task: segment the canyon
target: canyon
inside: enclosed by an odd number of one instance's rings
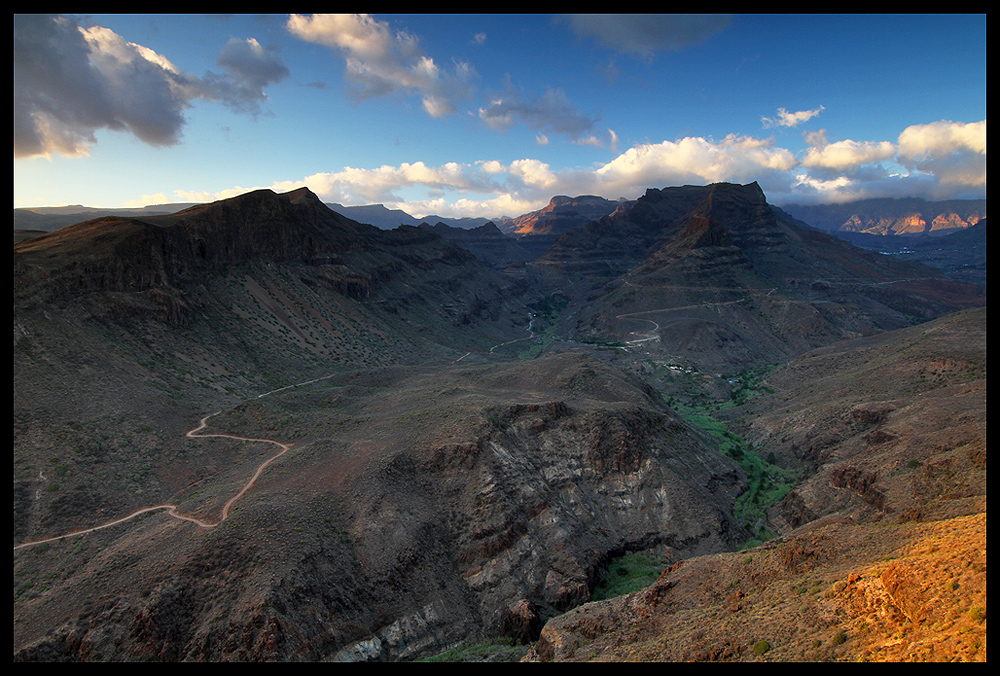
[[[340,214],[305,188],[279,195],[267,189],[170,213],[107,215],[14,241],[14,661],[399,661],[425,659],[474,642],[494,641],[527,660],[985,659],[986,285],[920,263],[870,251],[784,216],[755,184],[650,188],[636,201],[555,198],[549,211],[525,216],[520,238],[504,236],[505,224],[373,226]],[[592,601],[614,563],[635,553],[654,557],[664,571],[638,591]],[[140,509],[166,505],[211,527]],[[561,219],[526,234],[557,210]]]

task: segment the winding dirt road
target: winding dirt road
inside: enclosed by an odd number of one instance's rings
[[[14,550],[82,535],[117,525],[152,511],[167,510],[168,514],[176,519],[193,523],[204,529],[214,528],[227,519],[234,503],[244,496],[247,491],[253,486],[261,474],[271,463],[289,450],[292,446],[271,439],[253,438],[221,433],[200,433],[207,427],[208,419],[220,412],[216,412],[202,418],[198,426],[185,434],[190,438],[203,438],[220,437],[249,442],[262,442],[276,445],[280,448],[279,452],[264,461],[256,470],[251,478],[238,493],[225,503],[218,521],[208,522],[177,512],[178,506],[171,504],[156,505],[140,509],[124,517],[93,527],[49,538],[14,545]]]

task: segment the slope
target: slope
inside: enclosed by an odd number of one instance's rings
[[[986,661],[986,448],[985,309],[963,311],[919,326],[837,344],[802,356],[770,373],[767,383],[775,392],[722,414],[759,456],[771,452],[779,465],[810,468],[810,475],[771,511],[772,522],[784,535],[749,551],[692,558],[667,568],[656,583],[636,593],[579,607],[549,622],[529,655],[530,660],[867,661]]]
[[[15,245],[14,369],[15,475],[32,484],[55,474],[52,486],[15,517],[16,538],[60,532],[87,523],[70,505],[83,501],[121,512],[167,497],[187,480],[213,474],[213,459],[189,456],[183,472],[163,473],[160,456],[172,453],[193,419],[243,399],[313,378],[392,363],[451,362],[467,353],[486,355],[495,343],[522,337],[528,311],[518,300],[520,291],[456,245],[415,227],[386,232],[349,221],[324,208],[312,195],[301,191],[284,195],[261,191],[161,218],[91,220]]]
[[[757,186],[718,185],[647,192],[632,208],[563,236],[535,265],[541,277],[579,288],[578,297],[588,294],[568,332],[609,341],[640,341],[643,351],[709,371],[735,371],[744,366],[778,362],[810,348],[843,338],[893,329],[959,309],[985,304],[984,293],[979,287],[951,281],[934,269],[868,252],[827,235],[780,219]]]

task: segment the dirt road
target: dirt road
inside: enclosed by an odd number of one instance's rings
[[[251,478],[236,495],[226,502],[222,509],[219,520],[215,522],[208,522],[177,512],[178,505],[164,504],[142,508],[126,516],[89,528],[49,538],[14,545],[14,551],[35,545],[52,542],[71,537],[79,536],[126,522],[143,514],[159,510],[166,510],[171,517],[196,524],[201,528],[210,529],[220,524],[228,518],[232,507],[255,483],[261,474],[271,463],[290,449],[291,445],[269,439],[244,437],[236,435],[219,433],[200,433],[207,427],[208,419],[219,413],[217,412],[202,418],[198,426],[185,434],[190,438],[223,437],[240,441],[269,443],[279,447],[280,451],[259,465]]]

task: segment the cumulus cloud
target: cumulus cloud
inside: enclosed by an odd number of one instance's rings
[[[345,58],[345,73],[349,94],[357,100],[361,100],[401,93],[418,95],[426,112],[433,117],[441,117],[456,112],[456,100],[467,96],[473,91],[477,73],[467,62],[455,62],[450,72],[443,69],[423,52],[416,37],[404,31],[393,32],[388,24],[366,15],[328,15],[290,15],[286,25],[290,33],[302,40],[326,46],[340,53]]]
[[[448,190],[474,193],[495,191],[499,186],[490,178],[494,175],[507,172],[508,168],[495,161],[470,164],[451,162],[435,167],[419,161],[411,163],[405,162],[397,166],[385,165],[372,169],[345,167],[341,171],[316,173],[300,181],[287,181],[274,184],[271,188],[280,192],[304,185],[325,200],[347,204],[396,203],[403,199],[400,191],[416,186],[434,191]]]
[[[99,26],[81,27],[71,18],[48,15],[18,15],[14,21],[14,157],[86,154],[96,141],[96,131],[103,129],[130,133],[143,142],[155,146],[176,145],[186,121],[185,112],[198,97],[220,102],[237,110],[254,112],[264,97],[263,88],[288,74],[276,55],[265,52],[254,40],[242,44],[230,43],[220,52],[219,63],[227,72],[223,76],[209,72],[201,78],[180,71],[168,58]]]
[[[593,40],[603,47],[620,52],[631,53],[649,57],[660,51],[677,51],[703,42],[725,30],[731,22],[731,16],[718,14],[702,15],[662,14],[644,15],[634,14],[622,15],[599,14],[595,15],[573,15],[565,18],[571,30],[579,36]]]
[[[594,172],[604,189],[611,189],[612,194],[639,193],[646,187],[695,183],[734,182],[746,183],[765,179],[772,175],[790,170],[797,164],[794,155],[786,149],[775,146],[772,140],[731,134],[719,142],[701,137],[687,137],[680,140],[634,146]]]
[[[943,120],[938,122],[908,126],[900,135],[898,141],[900,163],[909,168],[928,174],[935,175],[944,189],[965,188],[986,191],[986,120],[970,123],[962,123]]]
[[[922,197],[926,199],[952,199],[984,196],[986,189],[986,120],[970,123],[943,121],[908,126],[899,136],[896,145],[889,142],[859,142],[848,140],[827,144],[825,133],[806,136],[808,141],[816,142],[806,152],[800,164],[804,172],[797,173],[787,194],[775,198],[786,201],[825,203],[880,197]]]
[[[537,158],[522,158],[506,163],[493,159],[469,163],[448,163],[435,167],[418,162],[369,169],[346,167],[339,171],[314,174],[301,180],[276,183],[270,187],[279,192],[306,185],[325,201],[347,204],[381,203],[403,209],[416,216],[433,213],[444,216],[472,215],[494,217],[502,214],[515,215],[543,207],[554,194],[599,194],[612,197],[641,195],[646,188],[692,183],[732,182],[745,183],[779,176],[796,166],[794,156],[788,150],[776,147],[770,139],[731,135],[720,141],[697,137],[684,138],[677,141],[634,146],[597,169],[556,168]],[[413,188],[421,188],[433,193],[449,193],[459,196],[446,201],[439,196],[424,200],[406,200],[403,192]]]
[[[289,75],[289,71],[276,53],[264,48],[253,38],[241,39],[233,37],[221,50],[216,64],[221,66],[229,73],[231,81],[237,90],[236,96],[232,97],[236,102],[265,100],[266,96],[263,90],[271,84],[279,82]]]
[[[790,112],[783,108],[779,108],[777,117],[773,118],[762,116],[761,121],[765,128],[778,127],[796,127],[800,124],[807,121],[820,114],[825,108],[821,105],[818,109]]]
[[[837,142],[814,146],[809,148],[801,162],[803,166],[811,168],[824,169],[842,172],[851,171],[863,165],[892,159],[895,155],[896,149],[892,143],[884,141],[880,142],[859,142],[851,140],[845,140]]]

